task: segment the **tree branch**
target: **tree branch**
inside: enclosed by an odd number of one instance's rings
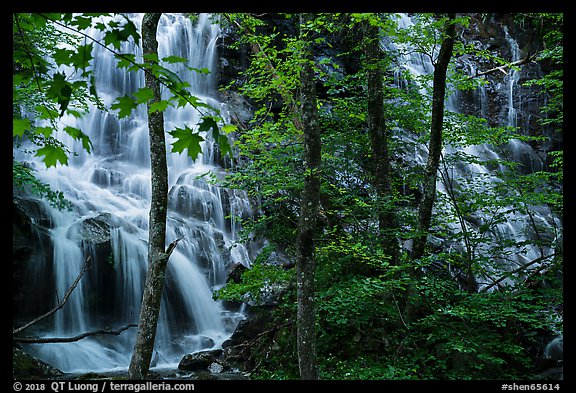
[[[530,262],[514,270],[507,273],[495,281],[491,284],[479,290],[479,294],[485,292],[489,289],[497,285],[504,280],[512,275],[522,271],[526,269],[530,266],[534,264],[542,261],[546,259],[554,257],[562,253],[554,253],[549,255],[548,255],[537,258]]]
[[[183,236],[179,238],[170,243],[166,251],[165,250],[166,258],[169,258],[171,254],[174,250],[179,242],[185,237]]]
[[[68,337],[37,338],[33,337],[14,337],[13,340],[14,342],[27,343],[36,343],[40,344],[45,343],[66,343],[78,341],[87,337],[100,334],[104,334],[119,335],[124,331],[130,328],[139,326],[136,324],[128,324],[116,330],[112,330],[102,329],[94,331],[85,332],[76,336]]]
[[[62,300],[56,307],[44,314],[38,317],[33,320],[18,328],[13,330],[13,335],[18,333],[53,314],[64,306],[70,296],[72,292],[77,286],[80,280],[86,271],[90,269],[90,262],[91,256],[88,256],[85,261],[83,266],[79,274],[73,283],[68,289],[65,294]]]
[[[505,68],[510,68],[514,66],[519,66],[528,63],[532,61],[536,58],[537,54],[538,53],[534,53],[534,54],[528,56],[523,59],[507,64],[496,67],[493,68],[485,71],[479,72],[473,75],[468,76],[468,79],[471,79],[492,73],[497,71],[501,71],[502,73],[507,74],[505,70]]]

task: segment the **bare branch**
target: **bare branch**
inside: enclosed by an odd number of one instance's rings
[[[537,57],[537,52],[531,55],[517,61],[507,64],[496,67],[485,71],[479,72],[475,74],[468,77],[468,79],[471,79],[492,73],[498,71],[500,71],[506,75],[507,75],[506,68],[510,68],[514,66],[519,66],[528,63],[532,61]]]
[[[507,273],[495,281],[491,284],[481,289],[478,293],[482,293],[497,285],[512,275],[520,272],[526,269],[530,266],[534,264],[542,261],[546,259],[561,255],[561,253],[554,253],[549,255],[548,255],[537,258],[530,262],[514,270]]]
[[[65,294],[63,298],[56,307],[44,314],[38,317],[33,320],[18,328],[13,330],[13,335],[18,333],[53,314],[64,306],[73,291],[78,285],[80,280],[84,274],[90,267],[90,261],[91,257],[89,255],[85,261],[83,266],[79,274],[73,283],[68,289]]]
[[[165,253],[166,254],[166,258],[169,258],[171,254],[174,250],[179,242],[185,237],[183,236],[173,241],[168,247]]]
[[[118,335],[124,331],[130,328],[139,326],[136,324],[128,324],[116,330],[112,330],[102,329],[94,331],[85,332],[76,336],[68,337],[37,338],[33,337],[14,337],[13,340],[14,342],[27,343],[36,343],[40,344],[47,343],[65,343],[78,341],[90,336],[101,334],[105,334]]]

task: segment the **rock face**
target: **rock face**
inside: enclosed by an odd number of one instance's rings
[[[15,325],[20,324],[17,311],[21,310],[22,302],[26,302],[30,313],[35,316],[39,315],[47,311],[46,302],[46,293],[54,293],[49,280],[34,280],[32,267],[45,263],[51,265],[51,244],[49,231],[53,224],[46,217],[42,202],[23,196],[13,195],[13,231],[12,244],[13,252],[12,257],[13,281],[13,309],[16,313],[13,317]],[[31,285],[35,287],[35,291],[29,291]]]
[[[15,313],[14,320],[16,325],[26,322],[54,307],[54,296],[56,289],[52,280],[46,280],[36,276],[41,266],[51,268],[53,251],[49,232],[51,225],[43,211],[41,202],[25,198],[15,198],[13,216],[14,240],[13,244],[14,288],[13,302]],[[116,274],[112,256],[112,248],[110,234],[111,229],[121,226],[128,227],[126,223],[108,213],[104,213],[97,216],[79,221],[70,227],[66,236],[80,243],[85,250],[85,255],[91,255],[91,266],[83,281],[86,285],[96,288],[107,288],[114,282]],[[120,316],[115,311],[118,303],[113,290],[103,290],[101,295],[92,299],[90,306],[96,315],[104,315],[112,321],[117,320]],[[43,287],[39,291],[38,286]]]
[[[542,114],[541,108],[546,102],[547,98],[540,87],[524,85],[528,80],[540,78],[551,69],[545,62],[527,61],[516,70],[508,69],[493,72],[484,76],[486,83],[483,88],[459,93],[459,110],[463,113],[486,118],[490,127],[509,124],[509,108],[511,102],[515,110],[513,114],[515,123],[529,136],[544,136],[548,139],[531,144],[535,150],[542,152],[542,156],[549,151],[558,148],[562,143],[562,134],[554,132],[552,127],[541,124]],[[513,14],[471,14],[471,24],[462,30],[460,36],[464,43],[511,62],[529,58],[543,49],[542,38],[537,36],[534,29],[526,29],[515,23]],[[469,54],[455,58],[457,68],[465,69],[468,74],[473,75],[500,65]],[[515,78],[514,87],[510,89],[510,78]],[[539,170],[544,168],[533,168]]]

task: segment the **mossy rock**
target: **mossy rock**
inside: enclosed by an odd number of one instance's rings
[[[27,354],[19,348],[13,346],[13,375],[14,379],[42,379],[58,377],[64,375],[61,371],[46,363]]]

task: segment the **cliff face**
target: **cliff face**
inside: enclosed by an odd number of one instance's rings
[[[535,61],[537,53],[545,48],[542,39],[536,31],[525,23],[518,22],[512,14],[472,14],[470,26],[461,30],[460,38],[466,44],[472,44],[477,50],[482,50],[511,62],[527,60],[516,68],[507,67],[482,76],[486,81],[484,88],[474,91],[462,92],[460,109],[463,113],[487,118],[489,126],[517,125],[524,134],[531,136],[543,136],[548,139],[531,144],[546,164],[541,169],[545,169],[549,163],[545,156],[548,151],[562,149],[562,134],[555,132],[552,126],[542,125],[541,121],[545,116],[540,109],[546,104],[548,97],[538,85],[526,86],[527,81],[540,78],[554,69],[548,62]],[[496,68],[499,64],[474,56],[465,55],[455,59],[457,66],[468,70],[469,75],[474,75]],[[514,108],[514,114],[510,113],[510,103]]]

